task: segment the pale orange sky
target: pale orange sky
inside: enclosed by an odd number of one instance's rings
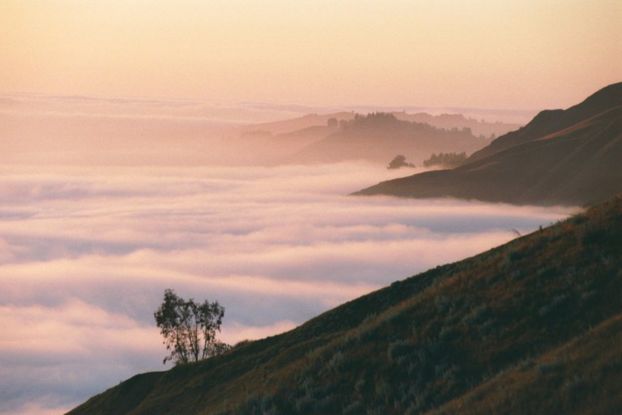
[[[175,97],[227,102],[244,101],[284,102],[321,105],[350,104],[456,106],[538,109],[571,105],[604,85],[622,80],[622,2],[615,0],[536,0],[410,1],[256,0],[1,0],[0,5],[0,94],[21,92],[51,94],[144,97]]]

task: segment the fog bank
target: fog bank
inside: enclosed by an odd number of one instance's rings
[[[513,228],[523,233],[563,218],[574,210],[566,208],[519,207],[450,200],[413,200],[343,196],[367,184],[402,174],[361,163],[270,168],[225,168],[19,167],[3,168],[0,183],[0,327],[0,413],[42,413],[67,408],[138,372],[164,369],[160,362],[165,353],[152,317],[165,288],[173,288],[183,297],[218,299],[226,308],[222,338],[232,343],[248,338],[258,338],[287,330],[329,308],[400,279],[440,264],[470,256],[516,237]]]

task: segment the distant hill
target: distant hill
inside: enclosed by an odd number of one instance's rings
[[[385,164],[389,158],[404,152],[411,152],[410,157],[419,163],[436,151],[471,152],[485,146],[495,136],[521,127],[517,124],[481,121],[466,117],[460,114],[447,114],[433,115],[425,113],[410,114],[405,112],[381,113],[392,117],[393,126],[377,117],[361,129],[361,120],[374,116],[357,114],[353,112],[336,112],[325,114],[308,114],[301,117],[279,121],[243,126],[238,129],[238,135],[227,138],[227,145],[244,160],[250,160],[263,164],[320,163],[361,159]],[[422,127],[418,124],[425,124],[441,131]],[[244,149],[252,149],[252,153],[246,154]],[[356,116],[358,121],[354,122]]]
[[[337,307],[284,334],[239,345],[226,354],[199,363],[136,376],[96,396],[74,410],[70,415],[249,414],[405,414],[504,413],[615,414],[622,406],[622,198],[617,198],[572,218],[466,260],[438,267]]]
[[[402,154],[417,164],[435,152],[460,152],[464,151],[470,153],[482,147],[488,142],[484,138],[474,136],[468,128],[448,130],[434,127],[427,124],[399,120],[395,115],[387,113],[372,113],[367,115],[356,115],[354,119],[340,123],[339,130],[321,140],[309,145],[291,157],[292,162],[305,163],[314,163],[337,162],[347,160],[365,160],[384,164],[398,154]]]
[[[394,115],[401,120],[428,124],[438,128],[449,129],[458,128],[456,129],[469,128],[476,137],[481,135],[487,138],[494,138],[512,131],[516,130],[521,127],[521,124],[501,122],[493,122],[475,119],[456,113],[447,113],[435,115],[422,112],[411,114],[404,112],[395,112]]]
[[[248,125],[240,128],[242,134],[257,132],[269,133],[274,135],[291,133],[311,127],[322,126],[326,126],[329,119],[344,120],[349,120],[355,117],[355,113],[343,111],[325,114],[308,114],[300,117],[271,122],[261,123]]]
[[[450,130],[468,128],[477,136],[482,135],[486,137],[494,136],[496,137],[519,128],[522,124],[503,122],[495,122],[475,119],[459,113],[446,113],[435,115],[424,112],[410,113],[404,111],[400,112],[389,112],[400,120],[428,124],[435,127]],[[274,135],[291,133],[311,127],[326,126],[329,119],[344,120],[352,120],[357,113],[349,111],[342,111],[323,114],[308,114],[300,117],[278,121],[246,125],[240,128],[241,134],[256,133],[269,133]]]
[[[523,128],[500,137],[484,148],[470,156],[464,165],[451,170],[433,171],[381,183],[356,193],[360,195],[381,194],[415,198],[452,197],[524,204],[587,204],[602,201],[622,191],[622,90],[622,83],[617,83],[602,89],[581,103],[566,110],[543,111]]]
[[[321,140],[325,137],[338,130],[338,126],[330,126],[326,124],[310,126],[293,131],[275,134],[262,130],[255,130],[244,133],[236,137],[230,137],[222,146],[225,151],[229,151],[240,157],[247,164],[253,164],[272,165],[287,164],[292,156],[306,147],[311,144]]]

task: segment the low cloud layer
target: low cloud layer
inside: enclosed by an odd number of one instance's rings
[[[265,168],[69,168],[6,168],[0,180],[0,308],[0,413],[58,413],[138,372],[163,369],[161,359],[166,353],[152,319],[165,288],[174,288],[181,296],[220,301],[226,308],[222,338],[230,343],[285,331],[331,307],[397,280],[445,262],[461,259],[512,239],[516,231],[527,232],[571,214],[574,209],[522,207],[444,200],[410,200],[342,196],[396,173],[363,164],[341,164],[333,166]]]

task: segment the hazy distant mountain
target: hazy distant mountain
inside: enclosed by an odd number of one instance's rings
[[[244,160],[246,164],[257,164],[270,165],[289,164],[292,156],[309,145],[319,141],[338,130],[338,126],[333,124],[329,125],[326,123],[323,125],[314,125],[283,133],[274,134],[265,130],[252,130],[242,133],[241,136],[229,138],[223,146],[224,150],[243,156],[239,160]],[[273,131],[279,131],[282,127],[279,125]]]
[[[383,113],[374,113],[366,115],[356,115],[354,119],[340,123],[339,130],[323,139],[309,145],[291,157],[291,162],[304,163],[315,163],[336,162],[348,160],[366,160],[385,164],[398,154],[402,154],[416,163],[420,162],[435,152],[472,152],[486,144],[484,139],[473,135],[469,129],[455,129],[449,130],[436,128],[427,124],[399,120],[393,114]]]
[[[464,114],[450,113],[435,115],[421,112],[412,114],[404,112],[395,112],[394,115],[401,120],[428,124],[438,128],[448,129],[459,128],[457,129],[469,128],[475,136],[483,135],[487,138],[494,138],[520,128],[522,124],[499,122],[492,122],[465,117]]]
[[[458,113],[446,113],[435,115],[423,112],[412,113],[403,112],[390,112],[399,120],[428,124],[435,127],[449,130],[456,129],[470,128],[473,134],[478,136],[482,135],[486,137],[495,136],[495,137],[520,128],[521,124],[495,121],[497,122],[481,120],[470,118]],[[308,114],[301,117],[278,121],[248,125],[240,128],[243,134],[250,133],[268,133],[276,135],[293,132],[315,126],[325,126],[329,119],[344,120],[349,120],[353,119],[356,113],[352,112],[343,111],[323,114]]]
[[[457,114],[461,115],[468,119],[484,120],[484,122],[496,123],[499,122],[503,123],[523,125],[533,118],[538,111],[527,109],[516,109],[465,107],[456,107],[446,106],[442,107],[405,105],[399,106],[356,105],[347,107],[348,110],[364,114],[375,112],[381,112],[397,114],[403,113],[412,114],[424,113],[429,114],[451,114],[449,115]],[[432,115],[436,117],[439,115]]]
[[[622,199],[617,199],[568,220],[466,260],[436,268],[337,307],[287,333],[239,345],[225,354],[200,363],[180,366],[169,371],[141,374],[117,385],[71,411],[70,415],[89,415],[334,414],[419,414],[423,413],[514,414],[615,414],[622,406],[622,218]]]
[[[432,171],[381,183],[356,193],[363,195],[381,194],[419,198],[448,196],[453,197],[524,204],[582,204],[603,201],[622,190],[622,83],[617,83],[602,89],[581,103],[566,110],[542,111],[525,127],[498,138],[488,146],[473,154],[464,165],[451,170]]]
[[[268,133],[273,135],[290,133],[309,128],[309,127],[326,126],[329,119],[342,120],[349,120],[355,117],[355,112],[344,112],[346,111],[323,114],[308,114],[300,117],[271,122],[261,123],[248,125],[241,128],[242,134],[257,133]]]
[[[239,137],[229,139],[230,145],[237,149],[239,144],[252,148],[257,162],[270,164],[339,162],[347,160],[360,159],[383,163],[387,163],[391,157],[409,151],[413,159],[420,162],[435,151],[470,152],[480,148],[487,144],[491,137],[518,128],[519,124],[480,121],[457,114],[432,115],[425,113],[410,114],[405,112],[392,113],[392,124],[377,117],[363,126],[362,121],[367,116],[350,112],[335,112],[323,114],[309,114],[296,118],[241,127]],[[452,131],[448,134],[413,125],[413,123],[425,124],[444,130]],[[471,129],[471,135],[478,136],[478,140],[468,136],[468,131],[454,131]],[[395,121],[406,121],[411,124],[401,123]],[[351,122],[358,116],[357,123]]]

